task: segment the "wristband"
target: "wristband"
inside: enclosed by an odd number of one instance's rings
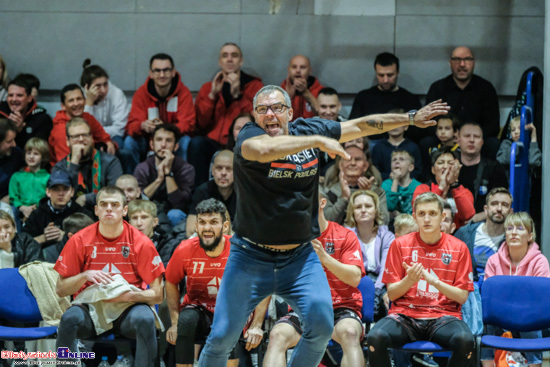
[[[460,185],[458,181],[453,182],[455,183],[450,184],[450,189],[455,189],[459,187]]]

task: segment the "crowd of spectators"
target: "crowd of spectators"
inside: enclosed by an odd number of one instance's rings
[[[37,101],[40,80],[31,74],[19,74],[9,81],[5,60],[0,56],[0,267],[16,267],[36,260],[55,263],[68,240],[78,231],[98,221],[97,195],[102,188],[116,186],[123,191],[128,208],[125,219],[152,241],[167,269],[180,242],[198,235],[203,240],[204,223],[196,209],[204,200],[213,199],[222,205],[225,239],[229,238],[238,198],[233,188],[233,150],[240,128],[253,120],[254,95],[263,87],[261,78],[243,72],[243,51],[235,43],[225,43],[219,51],[219,69],[210,82],[206,81],[194,99],[170,55],[161,53],[151,56],[147,78],[129,104],[123,92],[114,84],[105,68],[85,59],[80,84],[70,83],[60,89],[61,109],[52,117]],[[507,189],[510,144],[519,139],[519,120],[510,122],[510,131],[500,131],[498,97],[491,83],[474,73],[475,59],[473,51],[467,47],[456,47],[449,58],[451,74],[433,83],[427,93],[426,103],[440,98],[451,106],[450,114],[437,117],[437,125],[423,130],[414,126],[397,128],[386,133],[353,140],[343,145],[349,160],[320,153],[319,166],[324,219],[349,228],[357,237],[364,265],[363,272],[375,281],[377,320],[387,315],[390,303],[383,278],[387,255],[395,238],[419,230],[413,216],[414,199],[429,191],[443,200],[445,214],[440,231],[464,241],[470,252],[475,283],[480,288],[485,278],[509,272],[522,275],[521,263],[535,257],[540,262],[530,275],[549,276],[548,264],[535,242],[534,225],[526,213],[508,220],[513,198]],[[289,94],[295,119],[316,117],[327,120],[346,121],[337,91],[324,85],[312,73],[311,60],[302,54],[289,59],[288,74],[280,86]],[[420,98],[398,85],[399,59],[386,51],[375,58],[376,85],[357,93],[348,119],[390,112],[414,114],[421,106]],[[531,138],[529,165],[539,168],[542,160],[534,125],[528,125]],[[176,302],[185,273],[171,274],[169,296]],[[168,340],[175,345],[180,332],[175,302],[171,311],[172,332]],[[177,363],[193,363],[193,351],[187,346],[185,357],[177,354]],[[539,355],[530,355],[530,364],[540,364]],[[514,240],[526,248],[523,253],[511,244]],[[484,353],[483,358],[491,359],[491,353]]]

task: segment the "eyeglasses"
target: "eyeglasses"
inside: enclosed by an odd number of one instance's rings
[[[152,69],[152,72],[157,75],[160,75],[162,73],[166,74],[170,73],[173,69],[174,68],[169,68],[159,69],[155,68],[157,69]]]
[[[454,63],[460,63],[462,62],[469,63],[474,61],[474,58],[472,57],[467,57],[463,58],[457,57],[452,57],[451,60]]]
[[[289,107],[281,103],[274,103],[276,104],[268,105],[260,105],[255,108],[255,111],[259,114],[264,115],[262,114],[267,114],[268,110],[270,109],[276,114],[283,112],[284,108]]]
[[[86,139],[90,137],[91,137],[91,133],[89,131],[88,133],[84,133],[72,135],[68,135],[69,139],[74,140]]]
[[[511,225],[506,228],[506,231],[511,232],[515,229],[517,232],[522,231],[526,230],[525,229],[525,227],[521,225],[517,226],[511,226]]]

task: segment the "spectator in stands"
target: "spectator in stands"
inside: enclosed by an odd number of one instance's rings
[[[9,187],[10,204],[14,206],[17,210],[16,212],[20,219],[26,220],[29,216],[36,208],[39,202],[46,194],[47,183],[50,175],[47,169],[49,169],[49,149],[46,141],[39,138],[31,138],[25,145],[25,157],[26,167],[13,174],[10,180]]]
[[[307,118],[317,116],[317,97],[319,92],[323,87],[317,78],[311,75],[311,64],[309,58],[303,55],[296,55],[290,59],[288,67],[288,75],[281,85],[282,88],[286,90],[290,97],[292,106],[288,106],[294,110],[293,116],[295,119],[300,117]]]
[[[43,259],[42,251],[40,246],[31,236],[26,233],[17,233],[15,220],[11,215],[4,211],[0,210],[0,269],[18,267],[24,264],[34,261],[42,261]],[[9,295],[5,295],[5,297],[9,297]]]
[[[123,91],[111,82],[107,73],[100,65],[91,65],[91,59],[86,59],[83,64],[83,71],[81,75],[80,84],[85,92],[85,104],[84,111],[94,116],[103,127],[105,131],[118,146],[119,150],[123,150],[124,144],[125,130],[128,119],[129,105]]]
[[[247,122],[255,122],[254,117],[251,113],[243,112],[238,115],[234,118],[232,123],[229,129],[230,132],[228,137],[227,150],[233,151],[237,137],[240,131]]]
[[[429,180],[431,164],[431,154],[437,150],[445,146],[450,147],[452,151],[456,151],[459,147],[457,140],[458,132],[460,124],[456,116],[451,113],[443,116],[439,116],[436,118],[437,124],[435,133],[437,138],[434,142],[435,145],[427,147],[426,150],[420,150],[423,164],[422,166],[423,170],[421,180],[425,181]]]
[[[377,82],[377,84],[368,89],[362,90],[356,95],[350,115],[350,119],[361,117],[367,115],[381,113],[386,113],[392,110],[399,109],[406,111],[413,110],[418,110],[421,106],[420,100],[415,95],[398,85],[399,67],[399,59],[393,54],[388,52],[384,52],[377,55],[374,62],[374,66]],[[407,137],[418,143],[425,132],[417,127],[411,126],[406,133]],[[383,134],[371,135],[370,140],[378,140],[384,138]]]
[[[126,198],[126,202],[129,203],[136,199],[148,199],[143,196],[137,180],[133,175],[128,174],[124,174],[119,177],[116,181],[115,185],[122,190],[125,194]]]
[[[370,190],[359,190],[352,193],[346,212],[345,226],[354,232],[359,240],[363,257],[364,266],[368,276],[372,279],[375,284],[376,291],[375,306],[375,315],[377,319],[386,315],[386,312],[389,307],[389,300],[386,292],[386,288],[382,281],[383,271],[385,264],[387,254],[391,244],[395,239],[394,235],[383,222],[381,214],[381,205],[378,195],[374,192]]]
[[[171,124],[177,126],[181,138],[178,142],[179,148],[177,155],[186,160],[187,156],[187,149],[190,139],[189,135],[193,133],[195,128],[195,113],[192,96],[189,90],[182,82],[180,74],[176,70],[172,57],[163,53],[152,55],[150,62],[149,76],[141,87],[134,94],[126,128],[128,135],[124,141],[125,148],[131,153],[130,157],[131,161],[128,165],[127,172],[132,172],[139,162],[145,159],[149,141],[156,126],[163,124]]]
[[[346,160],[337,158],[337,163],[334,170],[330,169],[326,175],[322,190],[324,195],[327,199],[327,205],[323,213],[328,220],[343,224],[351,194],[357,190],[372,190],[379,196],[380,208],[384,224],[389,222],[389,214],[387,209],[386,196],[385,190],[381,189],[374,175],[370,175],[368,170],[370,165],[365,152],[355,145],[349,145],[345,150],[350,156],[350,160]]]
[[[387,206],[388,210],[392,219],[403,213],[412,214],[412,199],[415,190],[421,183],[415,179],[410,177],[411,173],[414,169],[415,165],[415,159],[408,151],[402,150],[394,150],[391,155],[391,171],[390,176],[387,180],[383,181],[381,187],[386,192]]]
[[[17,132],[16,143],[18,147],[23,148],[28,140],[33,137],[38,137],[47,140],[52,130],[52,120],[45,110],[37,106],[36,101],[31,94],[32,88],[26,81],[25,77],[17,77],[8,84],[8,92],[6,101],[0,103],[0,117],[9,119],[14,123],[17,128]]]
[[[342,122],[347,120],[339,114],[342,106],[336,90],[329,87],[327,87],[320,90],[317,97],[318,111],[318,117],[323,119]],[[328,168],[334,164],[334,160],[326,152],[321,152],[320,156],[321,176],[324,177]]]
[[[364,328],[361,320],[362,306],[362,296],[357,287],[365,273],[361,251],[361,247],[356,237],[351,231],[336,223],[328,221],[323,217],[323,209],[326,204],[326,199],[320,195],[319,202],[319,221],[321,236],[312,241],[313,247],[325,271],[331,291],[334,315],[334,330],[331,338],[342,346],[343,352],[341,366],[345,367],[365,365],[361,344],[364,334]],[[286,366],[286,351],[297,344],[302,334],[298,316],[293,312],[290,317],[284,317],[277,322],[270,332],[268,348],[264,360],[264,366],[271,366],[282,367]]]
[[[506,219],[504,223],[506,240],[497,252],[488,259],[485,271],[485,280],[493,276],[504,275],[550,277],[550,270],[547,258],[542,254],[536,241],[536,235],[535,226],[532,219],[528,213],[525,212],[511,213]],[[482,348],[481,353],[481,361],[483,367],[491,367],[495,366],[493,359],[494,357],[494,349],[490,348]],[[542,352],[526,352],[525,356],[530,367],[542,367]],[[534,332],[519,332],[521,338],[542,338],[542,331],[536,331]],[[487,334],[492,335],[501,335],[503,331],[492,325],[487,325]]]
[[[197,187],[192,197],[186,224],[186,234],[189,239],[194,232],[197,218],[196,211],[196,206],[205,199],[213,198],[223,203],[229,212],[231,222],[235,216],[237,198],[233,186],[233,152],[228,150],[224,150],[217,153],[214,158],[212,168],[212,172],[213,180],[210,180]]]
[[[510,161],[511,146],[513,142],[518,142],[520,137],[520,131],[521,117],[517,116],[510,121],[510,135],[511,139],[506,139],[502,140],[496,159],[501,164],[509,167]],[[536,129],[533,123],[525,125],[525,133],[530,132],[529,157],[529,167],[532,168],[540,167],[542,163],[542,155],[537,142],[537,134]]]
[[[28,73],[21,73],[16,76],[16,78],[20,78],[23,82],[31,87],[31,94],[34,99],[38,104],[38,97],[40,86],[40,80],[35,75]],[[39,106],[38,107],[42,109],[43,109],[45,113],[46,111],[43,107]]]
[[[44,257],[44,261],[55,264],[65,245],[70,238],[79,231],[90,225],[91,225],[95,222],[89,216],[80,212],[76,212],[71,214],[64,219],[62,223],[62,229],[64,234],[61,240],[55,244],[42,249]]]
[[[446,201],[444,201],[443,206],[443,213],[445,214],[445,218],[441,221],[441,231],[446,234],[453,235],[454,231],[456,230],[456,226],[454,222],[454,216],[451,205]]]
[[[172,124],[162,124],[155,127],[150,142],[150,147],[154,154],[138,165],[134,173],[143,194],[156,203],[158,210],[167,214],[173,226],[185,219],[193,188],[195,175],[193,167],[179,156],[174,155],[178,148],[179,130],[177,126]]]
[[[372,149],[372,160],[374,164],[380,172],[383,180],[388,179],[392,170],[392,152],[400,150],[401,151],[407,151],[414,159],[414,170],[409,174],[413,178],[419,178],[422,171],[422,166],[420,150],[417,144],[403,135],[408,128],[408,126],[403,126],[387,132],[387,139],[382,139],[377,142]],[[393,111],[391,112],[400,113],[405,112],[402,110]]]
[[[167,300],[171,318],[171,326],[167,333],[167,341],[176,346],[176,366],[183,367],[193,366],[195,359],[194,344],[204,341],[210,332],[210,328],[215,310],[216,298],[230,250],[229,236],[223,234],[229,225],[229,218],[225,217],[226,208],[222,203],[214,199],[209,199],[200,203],[197,207],[197,237],[184,241],[177,247],[167,268],[166,275],[166,288]],[[250,328],[244,338],[250,337],[254,339],[252,347],[258,346],[263,334],[261,327],[267,306],[267,302],[262,302],[262,312],[257,312]],[[238,357],[235,347],[229,357],[228,366],[238,366]],[[180,305],[181,294],[180,283],[185,279],[186,291],[183,300]],[[254,328],[253,335],[247,335]],[[197,263],[201,268],[197,272]]]
[[[511,194],[506,188],[498,187],[491,190],[487,196],[484,211],[486,214],[486,220],[478,222],[471,222],[461,228],[456,232],[455,237],[465,242],[469,249],[473,263],[473,268],[474,280],[478,285],[480,290],[484,277],[487,260],[498,251],[505,239],[505,219],[513,212],[512,205],[513,199]]]
[[[92,132],[88,124],[84,118],[76,117],[68,121],[65,127],[65,134],[66,138],[65,143],[69,148],[69,154],[58,162],[52,169],[52,174],[56,171],[64,171],[68,173],[75,188],[76,197],[76,201],[79,205],[91,207],[95,204],[95,197],[98,191],[103,187],[110,185],[114,185],[117,179],[122,173],[122,168],[119,159],[111,154],[94,148],[93,143]]]
[[[473,196],[471,192],[459,183],[459,174],[463,168],[458,159],[458,154],[446,146],[432,154],[432,173],[435,179],[427,184],[419,185],[416,189],[413,196],[413,203],[418,195],[427,192],[433,192],[450,203],[454,213],[454,222],[457,228],[462,227],[469,220],[473,217],[475,213]]]
[[[118,306],[118,315],[113,322],[113,329],[116,334],[136,339],[136,352],[135,359],[137,365],[153,367],[157,356],[157,346],[154,305],[161,303],[164,297],[163,284],[164,267],[159,255],[150,239],[123,220],[127,210],[124,192],[113,186],[103,187],[98,193],[95,209],[99,222],[83,229],[69,239],[54,267],[59,274],[56,290],[58,296],[63,297],[73,295],[78,303],[80,298],[98,296],[100,292],[94,285],[101,285],[103,297],[94,298],[103,305],[109,304]],[[86,339],[96,335],[96,330],[88,309],[92,307],[86,302],[72,306],[63,314],[58,329],[56,347],[67,347],[73,352],[78,352],[78,338]]]
[[[413,216],[410,214],[404,214],[406,213],[398,215],[395,219],[394,223],[395,233],[395,238],[405,235],[409,233],[418,231],[418,227],[415,221]]]
[[[6,64],[4,59],[0,54],[0,102],[1,102],[5,101],[7,97],[7,93],[8,83],[9,82]]]
[[[0,200],[6,203],[9,203],[9,182],[12,175],[25,165],[23,151],[17,146],[15,141],[18,129],[15,124],[8,120],[0,118]]]
[[[499,187],[508,186],[508,180],[504,168],[496,161],[486,157],[481,154],[482,148],[484,144],[483,131],[479,124],[473,122],[469,122],[462,125],[459,130],[458,141],[460,147],[460,151],[462,167],[458,180],[465,187],[470,190],[474,198],[474,205],[476,214],[473,218],[474,223],[485,219],[485,214],[483,210],[486,200],[486,195],[494,188]]]
[[[486,142],[483,153],[494,159],[500,143],[497,137],[500,131],[500,116],[498,98],[495,88],[490,82],[475,74],[474,75],[475,61],[473,52],[470,48],[461,46],[454,49],[449,60],[451,71],[450,75],[433,83],[427,94],[426,101],[441,99],[447,102],[460,121],[465,122],[474,121],[481,125]],[[434,129],[423,132],[430,135],[431,143],[436,139],[433,135]]]
[[[469,292],[474,289],[471,277],[471,263],[467,247],[460,241],[451,236],[441,232],[440,223],[444,216],[442,199],[434,193],[423,193],[414,203],[414,215],[419,231],[397,238],[389,250],[382,280],[387,287],[389,297],[392,303],[388,316],[378,322],[368,334],[368,349],[369,361],[373,366],[391,367],[388,348],[401,346],[416,339],[433,341],[453,351],[448,366],[468,366],[474,355],[474,338],[468,326],[461,319],[461,305],[467,300]],[[434,257],[424,256],[425,253],[435,253]]]
[[[218,63],[221,70],[217,72],[213,79],[202,86],[195,100],[195,105],[199,135],[191,140],[189,151],[189,162],[195,167],[197,185],[207,181],[209,172],[209,164],[214,153],[228,144],[228,138],[231,133],[230,126],[232,122],[240,113],[252,113],[252,101],[255,94],[263,85],[261,79],[248,74],[242,71],[243,58],[242,51],[237,44],[229,42],[224,44],[220,50]]]
[[[155,246],[161,258],[164,265],[167,266],[170,259],[175,249],[178,245],[180,241],[174,238],[171,233],[164,231],[159,225],[159,219],[157,215],[157,208],[154,202],[148,200],[136,199],[128,204],[128,213],[129,223],[135,227],[141,232],[151,239]]]
[[[69,84],[62,89],[60,97],[62,109],[57,112],[53,120],[54,126],[49,138],[50,152],[52,164],[57,163],[70,153],[70,148],[67,142],[67,126],[70,121],[76,118],[81,118],[86,122],[90,129],[91,138],[94,144],[103,144],[102,149],[108,153],[114,155],[117,149],[115,144],[94,116],[84,111],[85,105],[85,97],[80,87],[76,84]]]
[[[41,200],[37,208],[33,211],[25,222],[22,230],[34,237],[34,239],[44,247],[50,246],[62,240],[64,232],[61,228],[64,219],[74,213],[82,213],[91,216],[91,213],[76,203],[73,198],[74,193],[73,182],[68,174],[63,171],[54,171],[47,182],[46,197]]]

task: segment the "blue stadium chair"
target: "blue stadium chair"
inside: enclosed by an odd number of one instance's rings
[[[513,332],[534,331],[550,328],[550,314],[547,310],[548,302],[546,295],[550,294],[550,278],[523,276],[493,276],[484,282],[482,294],[482,310],[484,323],[494,325]],[[491,335],[483,335],[481,339],[482,346],[495,348],[508,351],[527,352],[533,352],[550,350],[550,338],[530,339],[516,338],[512,339]]]
[[[19,273],[18,268],[6,268],[0,270],[0,294],[3,298],[0,304],[0,317],[16,323],[36,323],[41,322],[42,318],[35,298],[28,287],[26,281]],[[53,326],[49,327],[20,327],[0,326],[0,340],[11,341],[19,341],[34,340],[46,338],[55,338],[57,331],[57,327]]]

